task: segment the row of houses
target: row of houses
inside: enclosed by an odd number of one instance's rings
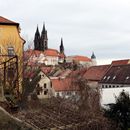
[[[89,68],[85,68],[79,69],[75,71],[69,69],[61,70],[57,70],[53,68],[49,67],[42,67],[40,72],[39,75],[41,75],[41,78],[37,85],[35,90],[33,91],[36,93],[37,93],[38,98],[42,99],[45,98],[49,98],[53,96],[58,96],[66,98],[77,95],[79,91],[79,89],[74,83],[75,78],[77,80],[78,78],[76,77],[81,77],[78,79],[85,79],[90,87],[94,89],[100,88],[101,90],[106,91],[106,90],[109,92],[111,89],[111,95],[112,96],[108,95],[109,100],[114,95],[115,92],[116,94],[116,89],[120,89],[120,91],[124,89],[125,90],[127,91],[129,89],[130,85],[130,67],[129,60],[117,60],[119,61],[114,61],[110,64],[108,65],[104,65],[92,66]],[[106,92],[105,92],[107,96],[108,93]],[[104,93],[102,98],[104,98]],[[36,89],[39,88],[41,89]]]

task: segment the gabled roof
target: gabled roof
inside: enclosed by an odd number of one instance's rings
[[[52,88],[53,87],[55,91],[75,91],[79,89],[77,87],[73,87],[72,83],[72,79],[71,78],[68,78],[64,79],[51,79],[52,84]]]
[[[84,78],[88,80],[89,81],[100,81],[104,75],[110,67],[112,65],[101,65],[99,66],[93,66],[88,69],[84,75]]]
[[[26,58],[26,56],[29,56],[34,55],[38,57],[41,55],[39,54],[45,54],[43,55],[47,56],[59,57],[64,58],[65,56],[65,55],[58,52],[58,50],[54,49],[48,49],[44,51],[34,50],[30,49],[24,52]]]
[[[17,23],[13,21],[7,19],[1,16],[0,17],[0,25],[15,25],[19,26],[19,23]]]
[[[71,78],[78,77],[83,77],[83,76],[87,70],[87,68],[83,68],[79,69],[71,71],[71,72],[68,77],[73,77]]]
[[[130,63],[130,59],[127,59],[123,60],[118,60],[112,61],[112,63],[110,64],[115,65],[122,65],[129,64]]]
[[[130,65],[115,65],[117,66],[112,66],[103,77],[101,81],[101,83],[114,84],[130,84]]]
[[[55,49],[48,49],[44,51],[44,54],[47,56],[54,56],[58,57],[59,56],[59,52]]]
[[[69,56],[66,58],[72,58],[72,60],[80,62],[79,61],[87,62],[91,62],[91,59],[86,56],[83,56],[77,55],[75,56]]]

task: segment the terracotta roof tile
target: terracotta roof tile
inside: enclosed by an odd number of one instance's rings
[[[112,65],[102,65],[98,66],[93,66],[88,69],[84,75],[84,78],[90,81],[100,81],[104,75],[110,67]]]
[[[82,61],[87,62],[91,62],[91,59],[85,56],[81,56],[78,55],[74,56],[68,56],[70,57],[75,61]]]
[[[55,91],[75,91],[75,88],[72,87],[72,79],[71,78],[67,78],[65,79],[51,79],[52,83],[52,87],[53,87]]]
[[[57,50],[53,49],[48,49],[44,51],[44,54],[47,56],[53,56],[58,57],[59,56],[59,52]]]
[[[110,64],[115,65],[122,65],[129,64],[130,63],[130,59],[127,59],[123,60],[118,60],[112,61],[112,63]]]
[[[20,24],[13,21],[7,19],[1,16],[0,17],[0,24],[7,24],[14,25],[18,25]]]

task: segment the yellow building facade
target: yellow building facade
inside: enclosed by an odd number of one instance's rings
[[[15,84],[15,86],[17,81],[17,91],[22,92],[22,88],[23,72],[23,53],[25,40],[21,38],[20,34],[20,30],[19,23],[14,22],[5,18],[0,16],[0,63],[1,79],[3,83],[4,81],[4,85],[9,87],[11,86],[10,90],[14,88],[15,87],[11,84]],[[14,77],[18,77],[16,78],[14,80]],[[12,79],[11,77],[12,74]]]

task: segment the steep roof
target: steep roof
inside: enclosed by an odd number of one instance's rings
[[[110,67],[110,65],[101,65],[99,66],[93,66],[89,68],[86,72],[83,77],[88,80],[91,81],[100,81],[106,72]]]
[[[71,78],[67,78],[65,79],[51,79],[52,83],[52,87],[53,87],[55,91],[74,91],[78,89],[76,88],[74,88],[72,84],[72,79]]]
[[[59,52],[55,49],[48,49],[44,51],[44,54],[47,56],[54,56],[58,57],[59,56]]]
[[[101,83],[116,84],[130,84],[130,65],[115,65],[117,66],[112,66],[103,77],[101,81]]]
[[[122,65],[129,64],[130,63],[130,59],[127,59],[123,60],[118,60],[112,61],[112,63],[110,64],[115,65]]]
[[[3,25],[15,25],[19,26],[19,23],[17,23],[8,19],[1,16],[0,17],[0,24]]]

